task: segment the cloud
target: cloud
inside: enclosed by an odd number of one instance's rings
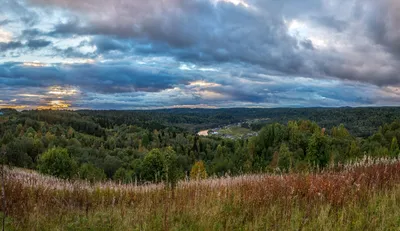
[[[0,20],[0,26],[6,25],[12,22],[10,21],[12,20],[5,19],[4,20]]]
[[[67,36],[95,36],[92,42],[97,48],[97,55],[105,55],[111,51],[118,51],[120,56],[128,56],[133,54],[146,55],[170,56],[180,61],[206,65],[212,65],[224,63],[241,63],[260,66],[270,73],[291,76],[301,75],[316,78],[327,77],[368,82],[379,85],[386,85],[400,82],[396,74],[399,70],[399,65],[388,58],[375,57],[369,61],[362,62],[362,58],[371,53],[385,53],[381,49],[361,35],[355,36],[369,18],[377,18],[375,24],[369,23],[375,42],[382,44],[393,50],[397,49],[397,10],[398,3],[394,0],[386,0],[379,3],[368,1],[369,8],[360,1],[354,0],[345,2],[341,1],[329,3],[318,0],[296,1],[292,0],[280,1],[248,1],[243,4],[236,2],[198,0],[194,1],[168,0],[161,2],[153,0],[146,1],[94,1],[37,0],[30,0],[31,3],[41,6],[49,6],[57,9],[66,8],[74,12],[65,21],[55,25],[50,35],[58,37]],[[307,26],[299,28],[302,38],[290,34],[288,21],[303,20]],[[356,42],[345,50],[338,49],[337,44],[343,42],[351,43],[351,39],[360,40],[370,48],[364,51]],[[362,16],[357,18],[356,10],[360,11]],[[341,15],[334,13],[343,8]],[[333,35],[336,40],[328,41]],[[377,27],[386,31],[376,31]],[[389,12],[386,17],[382,12]],[[316,36],[315,31],[319,31]]]
[[[286,29],[282,18],[275,14],[261,16],[244,7],[239,7],[226,2],[220,2],[215,5],[211,2],[205,1],[186,1],[168,0],[159,5],[159,1],[150,1],[146,4],[141,1],[119,2],[104,2],[100,4],[96,1],[90,1],[84,4],[78,2],[68,3],[64,1],[32,1],[37,3],[67,7],[80,12],[85,11],[87,19],[72,17],[67,21],[56,25],[50,34],[55,36],[76,35],[94,35],[109,36],[117,36],[115,40],[94,39],[100,52],[126,49],[130,44],[116,39],[128,39],[132,43],[136,44],[135,51],[144,55],[152,54],[171,55],[182,61],[188,61],[209,63],[218,62],[244,62],[261,65],[281,71],[293,72],[301,68],[301,59],[294,51],[297,45],[296,41],[286,34]],[[97,17],[100,12],[105,16],[101,18]]]
[[[22,31],[21,36],[23,38],[32,38],[42,35],[46,34],[45,33],[37,29],[26,29]]]
[[[21,21],[27,26],[32,26],[36,24],[40,18],[36,11],[30,8],[25,6],[24,1],[16,0],[9,0],[7,1],[1,5],[0,10],[0,15],[7,15],[11,18],[5,19],[8,21],[17,21],[15,20]]]
[[[50,45],[51,43],[51,41],[43,40],[44,39],[40,39],[38,40],[30,40],[25,44],[31,49],[37,49],[45,47]]]
[[[118,109],[178,107],[177,105],[207,105],[207,107],[216,107],[257,106],[261,107],[302,106],[348,106],[375,105],[376,103],[389,102],[395,103],[400,97],[396,92],[394,88],[390,88],[393,93],[383,96],[382,91],[388,91],[373,85],[350,82],[343,82],[336,80],[316,80],[311,78],[297,77],[292,79],[262,74],[242,73],[238,76],[223,69],[224,75],[217,79],[200,75],[198,70],[175,72],[168,72],[168,67],[162,68],[156,73],[146,68],[127,63],[123,65],[112,63],[72,64],[32,65],[24,65],[20,63],[7,63],[0,66],[0,87],[4,93],[0,98],[8,105],[45,108],[60,108],[64,107],[79,108]]]
[[[130,41],[127,41],[109,38],[110,37],[101,36],[97,36],[92,39],[90,44],[95,46],[97,48],[97,52],[101,54],[111,51],[119,51],[124,52],[128,51],[132,49],[131,46]]]
[[[90,0],[9,0],[0,10],[0,48],[2,60],[0,64],[0,90],[8,89],[11,99],[2,96],[2,101],[12,100],[19,89],[29,89],[26,94],[37,95],[48,94],[48,87],[58,86],[64,89],[72,86],[80,89],[81,94],[70,99],[46,98],[35,103],[25,97],[13,102],[23,105],[51,106],[51,102],[74,107],[112,108],[173,107],[177,105],[205,105],[214,107],[255,106],[330,106],[396,104],[397,94],[391,90],[400,87],[400,30],[399,3],[395,0],[351,0],[347,1],[297,0],[270,1],[260,0],[150,0],[146,1]]]
[[[12,41],[10,42],[0,42],[0,51],[5,51],[19,48],[23,47],[23,44],[21,42],[17,41],[17,42]]]
[[[346,28],[347,30],[348,25],[346,21],[338,19],[333,16],[327,16],[323,15],[325,16],[319,16],[311,17],[312,19],[312,21],[314,21],[328,28],[330,28],[335,30],[338,32],[343,32]]]
[[[369,0],[364,7],[363,16],[368,24],[368,32],[372,39],[377,43],[385,47],[388,52],[392,53],[398,57],[400,57],[400,2],[395,0],[391,0],[373,1]],[[362,3],[360,1],[360,8]]]
[[[47,87],[55,85],[76,85],[83,89],[95,92],[104,93],[116,93],[141,91],[146,92],[155,92],[170,88],[177,84],[183,84],[190,79],[184,76],[178,77],[164,70],[159,70],[158,72],[142,70],[128,64],[109,63],[105,64],[56,64],[48,66],[37,63],[34,65],[24,65],[20,63],[6,63],[0,66],[0,84],[5,84],[9,86],[22,87],[30,87],[34,86]]]

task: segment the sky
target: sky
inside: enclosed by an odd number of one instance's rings
[[[35,109],[122,109],[260,107],[291,107],[400,106],[400,1],[394,0],[177,0],[0,0],[0,108]]]

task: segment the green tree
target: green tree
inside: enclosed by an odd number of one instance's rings
[[[336,128],[335,126],[332,130],[332,136],[336,138],[348,138],[352,136],[350,134],[343,124],[341,124]]]
[[[352,141],[350,145],[349,156],[348,156],[349,158],[353,158],[353,159],[361,156],[361,151],[357,142],[356,141]]]
[[[106,176],[103,170],[94,166],[95,165],[88,163],[82,164],[78,171],[78,174],[81,179],[84,179],[89,181],[93,183],[93,182],[102,181],[106,179]]]
[[[310,164],[321,167],[325,167],[328,164],[329,160],[329,154],[326,149],[327,149],[327,142],[326,138],[320,131],[316,131],[311,137],[309,140],[307,150],[306,159],[309,163]]]
[[[102,167],[104,170],[106,174],[110,179],[115,173],[123,164],[123,162],[116,156],[106,155],[106,156],[104,159]]]
[[[289,147],[285,144],[287,143],[282,143],[279,150],[279,154],[278,165],[281,170],[289,171],[290,170],[293,168],[293,162],[294,162],[293,158],[293,154],[289,149]]]
[[[68,153],[67,149],[61,148],[52,148],[44,153],[39,157],[38,164],[37,168],[41,173],[51,175],[65,179],[70,179],[75,175],[77,167],[77,163],[72,159]]]
[[[151,151],[147,153],[143,160],[142,168],[143,172],[142,176],[144,180],[154,182],[160,182],[164,179],[161,178],[164,176],[163,170],[164,172],[164,164],[165,160],[163,155],[159,149],[152,149]]]
[[[170,146],[162,151],[159,149],[153,149],[145,156],[143,160],[142,167],[143,172],[142,176],[144,180],[155,182],[159,182],[163,181],[168,183],[173,187],[176,183],[179,177],[179,170],[177,162],[177,156],[174,150]]]
[[[133,177],[132,179],[133,172],[126,169],[122,167],[115,172],[115,173],[113,177],[113,180],[123,183],[132,183],[133,181]]]
[[[394,136],[391,143],[390,154],[393,156],[398,156],[399,154],[399,147],[397,138]]]
[[[177,156],[175,152],[172,148],[173,147],[166,147],[168,148],[164,149],[164,167],[165,181],[169,183],[171,187],[175,187],[176,184],[179,178],[179,169],[177,160]]]

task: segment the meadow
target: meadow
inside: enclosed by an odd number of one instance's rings
[[[365,158],[355,163],[327,168],[319,172],[299,173],[246,175],[231,177],[214,178],[198,181],[181,181],[173,188],[162,183],[145,185],[121,184],[113,182],[91,183],[83,181],[70,181],[42,175],[33,171],[14,168],[5,170],[5,197],[0,198],[6,202],[6,230],[397,230],[400,225],[400,159],[375,159]]]

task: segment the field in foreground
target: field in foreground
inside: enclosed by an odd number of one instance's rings
[[[7,207],[7,230],[398,230],[400,222],[400,160],[387,160],[371,161],[365,160],[361,163],[342,167],[315,174],[255,175],[200,181],[180,182],[174,190],[167,189],[162,185],[135,186],[106,183],[90,185],[84,182],[68,182],[17,169],[8,170],[5,187]]]

